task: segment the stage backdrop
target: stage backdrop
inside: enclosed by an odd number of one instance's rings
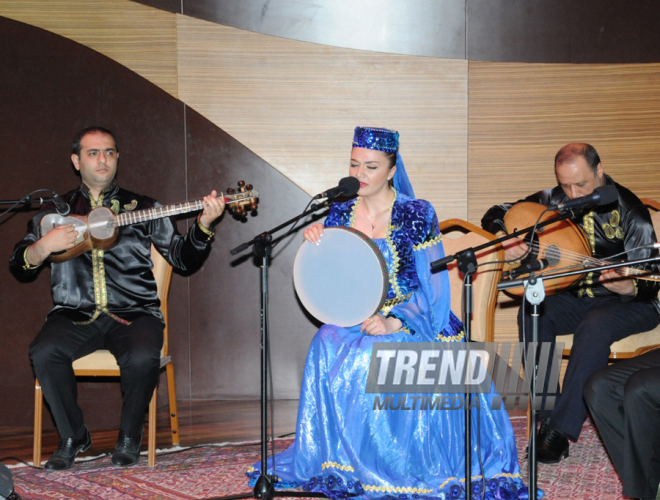
[[[116,129],[122,140],[121,182],[165,201],[177,201],[246,178],[263,192],[260,216],[243,224],[224,218],[212,255],[202,271],[190,278],[174,277],[171,302],[173,348],[180,399],[215,399],[257,396],[258,322],[258,270],[253,263],[232,263],[225,250],[298,211],[308,199],[346,175],[352,128],[359,124],[391,127],[401,131],[402,153],[419,196],[433,202],[441,218],[460,217],[477,223],[490,205],[513,200],[553,184],[552,157],[564,143],[589,140],[600,152],[607,172],[642,196],[660,198],[660,145],[656,139],[660,115],[657,22],[660,4],[646,0],[631,10],[614,1],[548,2],[472,0],[466,2],[379,2],[365,1],[352,10],[354,2],[321,0],[312,9],[292,0],[261,2],[250,0],[144,0],[141,4],[125,0],[0,0],[3,38],[0,129],[5,181],[0,187],[2,198],[14,198],[38,185],[66,190],[77,180],[68,169],[68,143],[75,130],[95,121]],[[31,425],[32,388],[26,349],[49,307],[47,272],[33,285],[16,285],[5,270],[0,306],[3,336],[11,366],[0,367],[5,384],[0,403],[16,410],[0,414],[0,424]],[[291,258],[301,239],[299,234],[274,261],[271,306],[277,397],[296,397],[307,345],[316,327],[302,312],[291,289]],[[503,298],[496,325],[496,340],[515,340],[515,303]],[[28,214],[20,214],[0,225],[4,256],[21,236]],[[117,399],[101,403],[98,418],[116,425]],[[85,385],[83,399],[103,399],[106,390]]]

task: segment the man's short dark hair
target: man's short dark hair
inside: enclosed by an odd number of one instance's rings
[[[72,153],[80,157],[81,142],[82,138],[86,135],[90,133],[103,133],[109,135],[113,138],[115,144],[115,148],[118,153],[119,151],[117,140],[113,132],[103,127],[99,126],[92,126],[84,129],[77,133],[72,143]]]
[[[589,144],[583,143],[577,143],[573,144],[570,144],[559,150],[555,157],[555,167],[561,164],[574,162],[577,157],[584,157],[587,163],[594,172],[595,174],[598,165],[601,161],[599,156],[595,148]]]

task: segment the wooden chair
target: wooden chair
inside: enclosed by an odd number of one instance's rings
[[[173,446],[179,445],[178,420],[174,371],[171,357],[167,354],[169,350],[168,339],[168,315],[167,304],[172,274],[172,266],[152,247],[151,256],[154,264],[153,273],[157,283],[158,295],[161,302],[161,309],[165,323],[163,348],[161,354],[160,368],[166,367],[172,439]],[[114,356],[107,350],[99,350],[73,362],[75,376],[119,377],[120,371]],[[33,463],[36,467],[41,463],[43,404],[43,395],[39,382],[35,379],[35,403]],[[157,399],[157,387],[149,404],[148,437],[148,467],[155,467]]]
[[[494,338],[495,309],[498,291],[497,287],[503,264],[493,264],[481,265],[473,277],[473,287],[474,311],[471,326],[471,340],[478,341],[492,342]],[[480,228],[468,222],[458,219],[451,219],[440,222],[439,226],[444,236],[442,240],[446,256],[462,250],[478,246],[488,241],[494,240],[495,236]],[[451,309],[457,317],[461,318],[461,310],[463,276],[458,271],[457,263],[454,261],[448,265],[451,288]],[[482,264],[504,260],[504,252],[500,244],[499,246],[485,249],[477,253],[477,263]]]
[[[613,343],[610,348],[610,361],[635,357],[649,351],[660,347],[660,325],[652,330],[635,334]],[[660,233],[660,203],[650,199],[643,199],[642,201],[650,210],[654,228],[656,233],[656,238]],[[556,337],[556,342],[564,342],[563,356],[566,357],[570,356],[573,340],[573,334],[569,334]],[[529,427],[531,416],[530,409],[528,406],[527,436],[529,439],[530,431]]]

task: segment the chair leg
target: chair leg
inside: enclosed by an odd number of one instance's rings
[[[180,443],[177,408],[175,380],[174,373],[173,363],[171,362],[166,365],[168,391],[169,405],[171,425],[172,443],[173,446],[178,446]]]
[[[156,462],[156,428],[157,406],[157,387],[155,388],[149,407],[149,418],[148,423],[149,427],[148,432],[148,467],[154,467]]]
[[[34,422],[33,454],[33,465],[38,468],[41,464],[42,438],[43,401],[43,396],[40,384],[36,378],[35,381],[35,399]]]

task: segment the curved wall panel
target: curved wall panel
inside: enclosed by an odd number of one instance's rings
[[[182,0],[180,12],[184,15],[258,33],[331,46],[390,53],[464,59],[465,55],[465,0],[362,0],[357,2],[350,0],[319,0],[312,2],[303,2],[292,0],[273,0],[265,2],[260,0]],[[172,11],[176,8],[170,0],[146,0],[141,3]]]
[[[70,140],[77,131],[91,124],[99,124],[117,132],[121,156],[118,179],[121,185],[171,203],[206,195],[212,188],[223,189],[244,178],[263,192],[260,214],[243,223],[226,215],[218,227],[213,250],[202,270],[188,279],[175,275],[170,296],[170,333],[180,399],[205,398],[259,397],[259,268],[250,258],[234,263],[227,250],[294,215],[305,206],[310,197],[235,140],[177,100],[123,66],[83,46],[43,30],[0,17],[0,130],[0,148],[3,152],[0,199],[16,199],[37,188],[51,188],[63,193],[79,184],[70,163]],[[44,268],[35,283],[17,284],[6,265],[0,267],[0,310],[4,358],[13,360],[0,366],[3,389],[0,393],[0,425],[30,426],[32,421],[33,377],[27,350],[52,305],[49,289],[50,271]],[[278,247],[271,270],[271,328],[281,343],[273,350],[277,397],[297,398],[301,369],[309,341],[316,329],[299,307],[291,283],[290,271],[300,235],[291,244]],[[118,384],[83,383],[79,394],[90,428],[116,427],[121,403]],[[24,235],[27,221],[34,212],[25,212],[0,220],[0,251],[6,263],[13,246]],[[180,230],[185,231],[189,219],[179,220]]]
[[[391,53],[474,60],[512,62],[571,63],[617,63],[660,62],[660,38],[656,35],[660,17],[660,4],[654,0],[640,0],[633,4],[614,0],[558,0],[550,2],[543,0],[398,0],[319,0],[312,2],[289,0],[135,0],[144,4],[229,26],[280,37],[334,46]]]
[[[418,197],[431,201],[442,217],[466,217],[467,113],[467,63],[463,61],[383,54],[330,47],[272,37],[217,25],[184,16],[177,16],[177,36],[179,47],[179,95],[181,99],[258,154],[310,194],[319,193],[347,175],[353,130],[356,125],[382,126],[398,130],[401,135],[401,151]]]
[[[0,15],[12,19],[42,28],[80,43],[93,49],[122,64],[177,98],[176,38],[175,15],[125,0],[0,0]]]

